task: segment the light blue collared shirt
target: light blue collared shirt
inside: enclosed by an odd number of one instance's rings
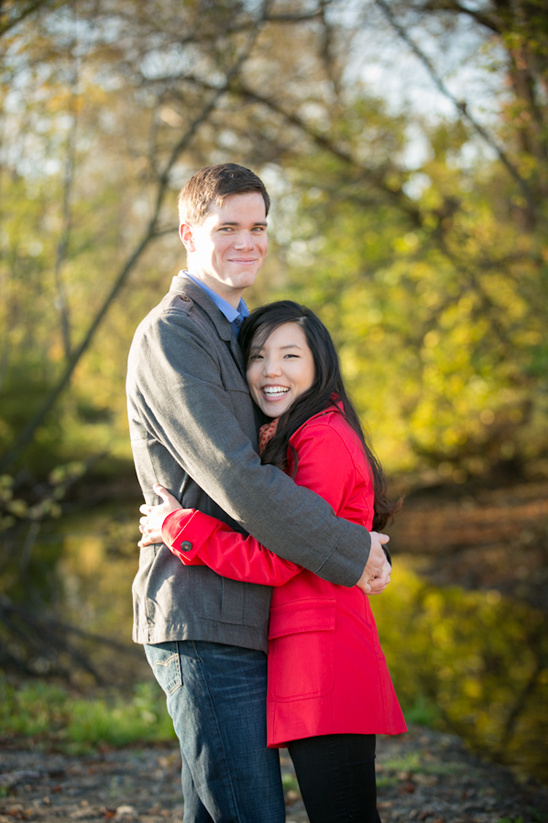
[[[249,311],[242,298],[237,309],[236,309],[214,291],[201,280],[186,270],[183,272],[195,283],[205,291],[228,321],[237,337],[238,337],[241,326],[245,318],[249,316]]]

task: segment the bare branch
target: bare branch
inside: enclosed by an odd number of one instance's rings
[[[110,291],[80,344],[73,352],[60,379],[46,398],[42,406],[24,428],[13,447],[0,460],[0,472],[17,460],[23,449],[32,442],[35,432],[43,423],[70,382],[75,369],[82,357],[89,347],[98,329],[136,264],[151,241],[158,236],[158,224],[163,203],[170,181],[170,175],[173,167],[180,156],[188,147],[202,125],[207,121],[221,99],[230,89],[235,77],[248,57],[253,47],[259,29],[257,29],[235,61],[231,69],[227,72],[224,84],[216,89],[201,111],[190,124],[172,150],[169,158],[158,180],[156,198],[152,215],[141,239],[122,267]]]
[[[494,18],[480,9],[468,8],[455,0],[430,0],[416,7],[412,6],[412,10],[419,13],[428,12],[440,12],[447,11],[468,16],[480,25],[490,30],[494,33],[500,34],[500,26]]]
[[[527,183],[503,150],[494,139],[470,113],[465,103],[457,99],[450,91],[442,80],[429,59],[395,18],[386,0],[375,0],[394,29],[411,50],[424,65],[433,81],[442,94],[450,100],[463,118],[467,120],[474,129],[494,151],[504,166],[520,187],[532,215],[536,213],[536,204],[532,193]]]
[[[70,50],[72,64],[69,83],[70,89],[69,113],[71,120],[67,138],[63,190],[62,215],[62,225],[61,234],[57,245],[54,269],[54,276],[57,295],[57,308],[60,316],[63,345],[66,361],[70,358],[72,346],[71,339],[71,326],[68,302],[65,284],[63,276],[63,270],[66,260],[72,225],[72,199],[74,176],[76,161],[76,146],[78,127],[78,95],[79,61],[75,53],[76,39],[75,34]]]
[[[12,9],[7,11],[1,7],[4,3],[0,2],[0,38],[32,14],[42,8],[46,8],[52,4],[51,0],[31,0],[30,2],[13,4]]]

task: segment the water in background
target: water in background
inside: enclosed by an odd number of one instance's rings
[[[467,591],[458,586],[435,587],[419,576],[417,562],[399,552],[389,590],[371,600],[396,690],[409,719],[423,720],[438,727],[460,734],[475,750],[548,782],[548,721],[545,710],[548,696],[548,646],[544,613],[504,596],[495,590]],[[130,682],[151,677],[141,651],[131,640],[132,613],[131,584],[137,567],[139,500],[122,507],[118,504],[62,519],[41,534],[34,548],[32,562],[49,571],[39,577],[48,584],[50,596],[65,622],[111,641],[111,646],[82,636],[78,641],[107,681]]]

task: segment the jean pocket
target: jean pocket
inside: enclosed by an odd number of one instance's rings
[[[182,686],[182,672],[180,659],[177,642],[167,642],[162,644],[144,645],[145,653],[150,666],[157,681],[167,696],[169,696]]]

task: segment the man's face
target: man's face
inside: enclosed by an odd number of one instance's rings
[[[210,204],[205,220],[200,225],[180,224],[180,235],[188,254],[188,265],[190,273],[196,276],[233,306],[237,308],[244,289],[252,285],[264,261],[268,246],[265,202],[258,191],[228,196],[221,206]]]

